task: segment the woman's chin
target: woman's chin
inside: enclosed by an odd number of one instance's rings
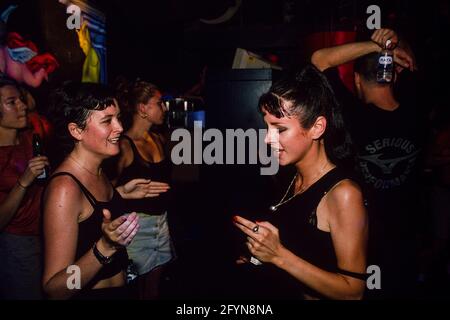
[[[107,151],[105,155],[108,157],[110,157],[118,155],[120,152],[120,147],[117,145],[112,145],[114,146],[110,146]]]
[[[278,161],[280,166],[286,166],[290,164],[290,163],[286,156],[282,153],[280,153],[278,157]]]

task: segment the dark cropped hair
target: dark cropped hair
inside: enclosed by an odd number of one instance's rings
[[[369,82],[376,83],[377,81],[377,74],[378,58],[379,54],[375,52],[363,56],[355,60],[354,67],[354,72],[355,72],[361,75],[365,80]]]
[[[327,121],[326,129],[322,137],[327,155],[334,164],[344,166],[353,166],[353,148],[350,136],[345,127],[341,108],[327,79],[317,68],[310,64],[308,64],[299,71],[289,73],[273,84],[269,91],[261,96],[258,104],[261,112],[267,112],[279,118],[284,117],[296,116],[299,120],[302,127],[308,129],[312,127],[319,116],[325,117]]]
[[[104,85],[93,83],[88,83],[66,82],[52,93],[49,111],[50,119],[54,126],[54,133],[59,150],[60,155],[64,157],[73,150],[75,144],[75,140],[71,135],[68,129],[69,123],[74,123],[80,128],[84,130],[88,119],[93,111],[103,110],[112,105],[115,104],[113,91]]]
[[[116,85],[115,90],[119,105],[121,107],[124,130],[126,130],[130,128],[132,124],[132,120],[133,116],[137,111],[136,107],[141,103],[147,104],[149,100],[155,96],[158,91],[160,91],[158,87],[151,83],[138,79],[133,82],[130,82],[125,79],[120,79]]]

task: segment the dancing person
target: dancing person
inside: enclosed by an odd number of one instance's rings
[[[130,243],[138,231],[139,226],[137,214],[127,210],[124,199],[148,197],[148,179],[131,180],[122,186],[114,188],[101,169],[102,161],[119,153],[119,138],[123,130],[119,119],[120,110],[110,91],[101,85],[89,83],[68,83],[56,92],[52,113],[54,117],[55,133],[59,141],[60,152],[66,156],[51,177],[44,194],[43,203],[43,224],[45,241],[43,287],[50,298],[59,299],[121,299],[129,297],[126,282],[125,271],[128,264],[128,257],[124,247]]]
[[[268,127],[266,141],[277,155],[281,166],[294,165],[296,172],[282,199],[271,207],[267,221],[255,222],[239,216],[234,216],[234,224],[247,235],[247,246],[254,259],[263,265],[254,268],[259,269],[261,287],[265,287],[271,293],[271,297],[297,299],[303,298],[310,299],[326,298],[331,299],[362,299],[365,290],[366,254],[366,246],[368,233],[368,222],[362,194],[358,185],[346,172],[347,160],[351,158],[351,142],[345,131],[341,112],[327,79],[313,65],[307,65],[294,76],[288,76],[273,84],[269,91],[260,97],[259,106]]]

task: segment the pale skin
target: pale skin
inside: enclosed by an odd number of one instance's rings
[[[27,125],[27,107],[23,101],[19,90],[14,86],[7,86],[0,88],[0,146],[10,146],[20,144],[19,130],[24,129]],[[50,165],[46,156],[35,157],[29,160],[26,170],[19,178],[15,186],[10,191],[4,200],[0,204],[0,232],[11,221],[19,209],[22,201],[27,191],[27,189],[43,171],[46,165]]]
[[[75,262],[76,245],[78,234],[78,224],[91,216],[94,210],[74,180],[67,176],[61,176],[52,180],[45,193],[44,204],[45,262],[43,280],[43,288],[50,298],[57,299],[68,299],[77,291],[67,289],[67,280],[70,275],[66,273],[67,267],[71,265],[77,265],[81,271],[81,287],[85,286],[99,271],[103,267],[94,255],[91,249]],[[123,130],[119,118],[119,108],[114,104],[101,111],[93,111],[87,120],[86,128],[82,130],[74,123],[68,124],[68,130],[76,141],[75,148],[57,169],[56,172],[69,172],[78,178],[94,196],[99,201],[109,201],[113,195],[112,186],[101,171],[100,167],[103,160],[119,152],[118,138]],[[98,250],[105,256],[112,256],[117,250],[117,246],[125,246],[129,244],[137,233],[139,227],[137,214],[124,215],[112,221],[109,210],[103,210],[104,217],[102,227],[103,236],[96,242]],[[128,199],[135,199],[149,196],[149,181],[144,179],[135,179],[122,186],[116,188],[122,197]],[[117,287],[125,285],[125,274],[122,272],[112,277],[100,281],[94,285],[93,289],[102,288]]]
[[[280,240],[278,229],[267,221],[254,222],[236,215],[234,224],[247,235],[247,245],[251,254],[259,260],[266,263],[270,263],[291,274],[294,278],[328,298],[333,299],[362,299],[365,287],[365,282],[361,280],[338,273],[329,272],[316,266],[296,255],[282,244]],[[366,251],[368,231],[368,220],[361,192],[358,186],[350,180],[343,180],[336,185],[322,198],[317,209],[318,229],[326,232],[330,232],[337,259],[337,264],[340,269],[357,273],[366,273]],[[302,128],[297,117],[283,117],[279,119],[272,115],[265,113],[264,119],[270,129],[279,130],[279,141],[272,140],[270,136],[265,139],[277,153],[279,157],[280,165],[294,164],[299,175],[295,185],[295,191],[305,190],[327,172],[335,167],[327,157],[321,137],[326,127],[326,118],[318,117],[314,125],[309,129]],[[254,226],[259,226],[258,232],[253,231]],[[311,299],[316,297],[304,296]]]

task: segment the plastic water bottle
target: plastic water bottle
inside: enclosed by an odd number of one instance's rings
[[[385,46],[379,55],[378,61],[377,74],[377,82],[382,84],[391,83],[393,78],[394,68],[394,62],[393,51],[389,47],[392,41],[388,40]]]

